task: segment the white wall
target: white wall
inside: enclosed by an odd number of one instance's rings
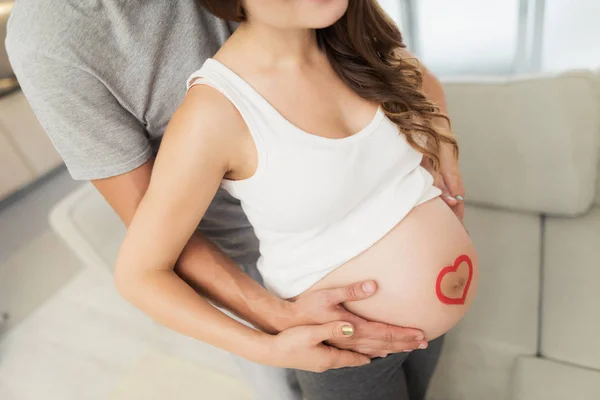
[[[523,68],[523,60],[517,57],[520,8],[521,1],[533,4],[532,0],[412,0],[415,10],[416,41],[413,50],[432,70],[441,75],[504,75],[513,74]],[[557,72],[575,68],[600,69],[600,0],[545,0],[545,11],[541,49],[541,58],[537,72]],[[400,24],[403,0],[380,0],[381,5]]]

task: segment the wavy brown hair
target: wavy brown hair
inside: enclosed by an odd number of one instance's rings
[[[421,89],[423,82],[422,75],[417,59],[401,57],[398,50],[406,47],[403,42],[402,36],[397,26],[381,8],[376,0],[349,0],[349,5],[345,15],[330,27],[316,30],[318,44],[327,56],[331,65],[342,80],[362,98],[381,104],[386,116],[397,125],[400,131],[405,134],[408,143],[430,160],[435,170],[439,168],[441,144],[447,143],[452,145],[458,155],[458,143],[451,133],[436,129],[433,123],[433,118],[440,117],[449,121],[447,116],[441,113],[438,107],[426,98]],[[229,21],[244,22],[246,18],[242,0],[200,0],[201,4],[216,16]]]

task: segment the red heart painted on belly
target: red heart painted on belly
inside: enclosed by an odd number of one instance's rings
[[[473,267],[471,259],[466,255],[461,255],[456,258],[453,265],[447,266],[441,270],[437,278],[436,285],[436,293],[441,302],[447,304],[456,304],[460,305],[464,304],[466,299],[473,274]],[[461,297],[454,298],[448,297],[442,292],[441,284],[445,276],[455,274],[462,263],[467,263],[469,274]]]

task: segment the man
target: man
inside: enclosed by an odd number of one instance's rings
[[[9,24],[7,47],[12,64],[25,94],[75,179],[91,181],[125,223],[129,224],[148,186],[155,154],[170,117],[185,95],[185,82],[189,75],[200,67],[206,58],[212,56],[230,35],[233,26],[210,15],[193,0],[134,0],[130,1],[114,0],[18,0]],[[422,344],[419,331],[365,321],[337,307],[341,302],[369,297],[374,290],[363,289],[362,282],[342,288],[309,294],[292,304],[273,297],[257,283],[261,281],[255,265],[258,254],[257,240],[237,201],[221,190],[213,202],[199,228],[180,257],[175,270],[188,284],[208,299],[235,313],[258,328],[274,334],[296,325],[310,325],[313,330],[320,324],[343,319],[353,324],[356,333],[350,337],[332,337],[329,343],[337,347],[374,355],[415,349]],[[297,400],[302,398],[292,382],[288,382],[284,371],[237,360],[251,380],[260,399]],[[413,352],[405,369],[416,398],[422,398],[442,345],[438,342],[426,350]],[[457,164],[451,151],[445,151],[442,161],[442,176],[437,176],[439,185],[443,186],[444,176],[454,195],[463,195]],[[424,91],[446,111],[440,83],[424,69]],[[163,299],[157,299],[157,313],[172,314],[177,308]],[[462,204],[454,199],[445,197],[458,214],[462,216]],[[205,322],[209,326],[217,313],[206,311]],[[332,359],[329,365],[341,367],[345,361]],[[202,310],[209,310],[207,301],[199,297]]]

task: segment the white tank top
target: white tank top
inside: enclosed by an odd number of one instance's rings
[[[440,191],[433,186],[433,178],[420,164],[423,156],[408,144],[396,125],[389,120],[380,108],[367,126],[356,134],[342,139],[325,138],[305,132],[288,121],[281,114],[244,80],[224,65],[213,59],[208,59],[202,67],[189,78],[188,87],[199,84],[211,86],[225,95],[238,110],[246,123],[257,149],[258,167],[253,177],[240,181],[223,180],[222,187],[239,200],[260,242],[260,257],[257,265],[267,288],[283,298],[289,298],[300,294],[335,269],[367,249],[384,236],[417,205],[440,195]]]

